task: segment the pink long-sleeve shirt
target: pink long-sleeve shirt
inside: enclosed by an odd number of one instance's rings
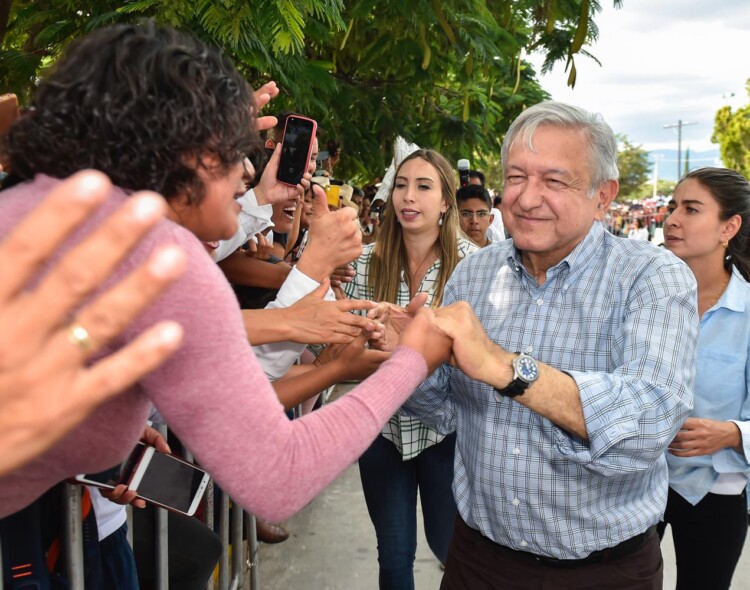
[[[410,348],[400,346],[380,369],[346,396],[301,419],[290,422],[249,346],[236,298],[221,272],[192,233],[172,222],[163,221],[142,241],[117,269],[105,287],[129,273],[157,247],[169,243],[178,244],[188,253],[188,270],[104,352],[115,350],[158,321],[171,318],[184,326],[184,344],[166,363],[121,395],[102,406],[48,452],[0,480],[0,517],[25,507],[54,484],[76,474],[101,471],[123,460],[141,435],[152,402],[177,435],[222,488],[247,510],[272,521],[283,520],[302,508],[365,450],[385,423],[426,376],[424,357]],[[0,192],[0,239],[60,181],[40,175],[34,180]],[[127,197],[123,191],[115,188],[108,200],[60,250],[58,256],[92,230]]]

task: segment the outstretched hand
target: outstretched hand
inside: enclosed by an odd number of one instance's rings
[[[432,373],[438,366],[447,362],[450,357],[452,341],[444,332],[439,329],[435,321],[435,313],[430,308],[421,308],[405,328],[400,337],[398,344],[414,349],[424,357],[428,368],[428,374]]]
[[[381,364],[390,357],[390,353],[371,349],[366,346],[370,333],[363,331],[359,335],[347,344],[332,344],[316,359],[315,364],[320,365],[330,362],[338,362],[343,368],[341,380],[361,380],[366,378],[376,371]]]
[[[374,301],[345,299],[333,301],[323,300],[330,284],[326,278],[317,289],[294,304],[287,309],[287,321],[297,336],[292,338],[293,341],[310,344],[337,343],[349,343],[363,331],[380,336],[385,329],[381,322],[356,314],[349,313],[353,311],[368,310],[375,306]]]
[[[392,351],[398,343],[401,335],[419,310],[423,308],[428,298],[428,293],[417,293],[405,308],[386,302],[377,303],[374,308],[367,312],[368,318],[379,321],[386,327],[382,338],[371,338],[370,347],[385,351]]]
[[[161,247],[127,277],[76,312],[71,323],[70,316],[92,292],[103,283],[132,248],[163,218],[166,208],[163,198],[152,193],[136,193],[84,240],[67,252],[32,290],[26,286],[60,245],[105,201],[112,187],[108,178],[97,171],[79,172],[55,187],[45,201],[17,225],[0,245],[0,436],[0,474],[6,473],[44,451],[88,416],[92,410],[160,365],[181,344],[182,328],[174,322],[162,322],[150,328],[121,349],[89,366],[87,361],[118,334],[184,272],[186,255],[176,246]]]
[[[497,357],[504,352],[491,341],[470,305],[464,301],[460,301],[436,310],[435,315],[435,321],[438,328],[453,340],[452,354],[450,362],[471,378],[486,382],[490,382],[494,376],[497,364]],[[506,363],[510,366],[510,360]]]

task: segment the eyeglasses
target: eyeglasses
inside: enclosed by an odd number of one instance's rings
[[[475,216],[479,219],[483,219],[487,218],[490,214],[490,212],[485,210],[476,211],[476,212],[469,210],[461,210],[459,213],[462,219],[470,219]]]

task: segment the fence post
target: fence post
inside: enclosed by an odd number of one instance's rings
[[[154,533],[156,537],[154,540],[154,545],[156,553],[155,562],[156,586],[157,590],[169,590],[168,550],[168,515],[166,510],[155,506],[155,514]]]
[[[227,590],[229,583],[229,498],[224,490],[222,490],[220,508],[220,528],[219,533],[222,546],[222,550],[219,567],[219,590]]]
[[[242,579],[243,567],[243,542],[242,538],[243,516],[244,510],[234,501],[232,505],[231,519],[232,569],[232,578],[230,586],[230,590],[237,590]]]
[[[254,515],[249,513],[245,513],[245,518],[247,533],[247,539],[249,555],[249,562],[248,560],[249,570],[250,590],[260,590],[258,552],[258,544],[256,526],[256,519]]]
[[[156,586],[157,590],[169,590],[169,578],[168,557],[169,553],[168,540],[168,514],[166,510],[155,506],[155,517],[154,530],[155,534],[154,545],[156,553],[155,562]],[[168,434],[168,429],[166,425],[161,424],[153,427],[166,439]]]
[[[63,532],[63,543],[68,557],[66,565],[66,575],[72,590],[84,590],[83,537],[81,511],[81,487],[65,484],[63,488],[63,513],[64,517]]]
[[[206,502],[204,511],[205,517],[205,525],[212,530],[214,530],[215,518],[214,519],[215,499],[215,485],[213,479],[209,484],[206,491]],[[207,583],[206,590],[214,590],[215,588],[214,576],[212,575]]]

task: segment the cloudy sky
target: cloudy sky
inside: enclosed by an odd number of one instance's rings
[[[680,120],[697,124],[683,127],[683,151],[689,146],[692,152],[717,148],[710,140],[715,112],[726,103],[735,108],[749,102],[744,84],[750,76],[750,0],[624,0],[622,9],[614,10],[611,0],[600,0],[603,10],[595,20],[599,27],[600,39],[590,50],[603,65],[581,56],[576,59],[578,75],[576,87],[572,90],[566,87],[567,73],[558,65],[553,72],[541,78],[542,84],[554,99],[572,103],[602,114],[616,133],[624,133],[634,143],[650,150],[677,148],[677,131],[662,127]],[[531,55],[530,61],[541,66],[539,58]]]

